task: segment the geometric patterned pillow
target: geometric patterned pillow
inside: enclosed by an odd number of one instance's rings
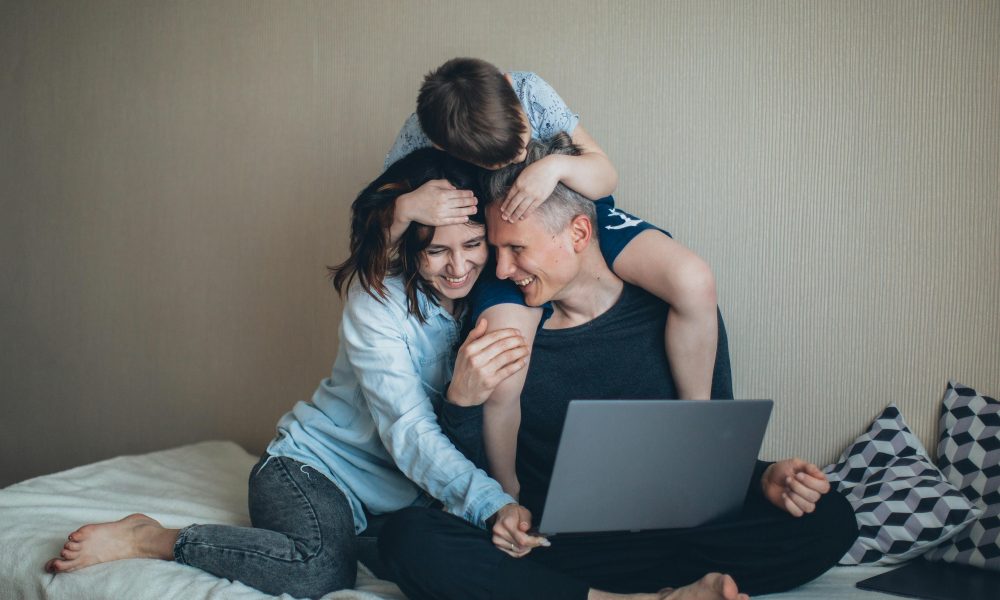
[[[840,561],[840,565],[875,564],[895,564],[916,557],[955,535],[968,523],[978,516],[979,512],[943,475],[933,464],[919,441],[906,426],[896,406],[891,403],[867,430],[847,448],[836,463],[823,469],[832,484],[848,499],[855,511],[860,536]]]
[[[938,463],[949,482],[954,485],[983,512],[981,517],[968,528],[943,546],[934,549],[927,558],[971,565],[1000,571],[1000,401],[978,393],[973,389],[950,381],[943,400],[939,422]]]

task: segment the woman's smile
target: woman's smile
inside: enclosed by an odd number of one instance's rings
[[[447,284],[452,287],[461,287],[465,285],[473,271],[471,270],[461,276],[455,277],[451,277],[447,275],[442,276],[445,280]]]
[[[438,299],[446,309],[452,310],[454,300],[462,299],[469,294],[487,260],[488,251],[485,239],[485,226],[478,223],[467,223],[436,227],[433,239],[423,252],[419,269],[420,275],[433,289]]]

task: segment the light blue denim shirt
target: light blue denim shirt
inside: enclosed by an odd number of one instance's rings
[[[364,507],[372,514],[381,514],[428,502],[421,489],[444,504],[448,511],[480,527],[502,506],[515,501],[491,478],[465,458],[441,431],[435,414],[451,378],[454,353],[462,324],[421,293],[419,297],[420,307],[428,322],[421,323],[407,311],[407,301],[400,277],[388,277],[385,282],[388,298],[381,303],[370,296],[355,282],[349,289],[339,333],[340,344],[331,376],[321,382],[310,402],[300,401],[278,421],[278,436],[269,444],[268,453],[298,460],[326,476],[344,492],[352,506],[357,533],[368,527]]]
[[[579,115],[570,110],[566,104],[554,89],[538,75],[532,72],[510,72],[511,83],[531,126],[531,139],[545,140],[560,132],[572,134],[579,121]],[[423,131],[416,113],[412,113],[404,123],[384,161],[384,169],[416,149],[431,147],[432,143]]]

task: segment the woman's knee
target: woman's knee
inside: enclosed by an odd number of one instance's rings
[[[288,594],[296,598],[309,598],[316,599],[321,598],[327,594],[343,590],[354,589],[356,582],[356,568],[353,574],[349,576],[345,573],[319,575],[315,577],[305,577],[299,578],[280,589],[268,593],[281,594]]]
[[[279,574],[273,572],[265,575],[272,581],[278,580],[282,582],[273,590],[264,590],[276,594],[286,593],[298,598],[319,598],[329,593],[341,590],[354,588],[356,584],[357,568],[357,557],[338,557],[333,560],[322,554],[293,565]]]
[[[247,560],[234,562],[230,559],[223,563],[202,560],[194,563],[185,563],[220,577],[237,581],[271,595],[289,594],[297,598],[318,598],[335,591],[352,588],[356,585],[357,559],[355,554],[339,555],[332,552],[323,552],[299,558],[271,559],[264,561]]]

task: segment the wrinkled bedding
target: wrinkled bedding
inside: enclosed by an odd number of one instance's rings
[[[246,506],[246,481],[256,458],[232,442],[211,441],[138,456],[124,456],[25,481],[0,490],[0,598],[23,600],[172,600],[259,600],[274,598],[239,583],[221,579],[194,568],[165,561],[137,559],[102,564],[71,573],[52,575],[43,571],[44,562],[59,553],[67,534],[84,523],[114,521],[134,512],[145,512],[168,527],[182,527],[195,522],[249,525]],[[891,597],[855,589],[854,582],[881,572],[885,568],[834,568],[817,581],[789,593],[757,597],[768,599],[833,600],[879,600]],[[376,578],[360,565],[357,589],[328,594],[323,600],[406,600],[395,585]]]

